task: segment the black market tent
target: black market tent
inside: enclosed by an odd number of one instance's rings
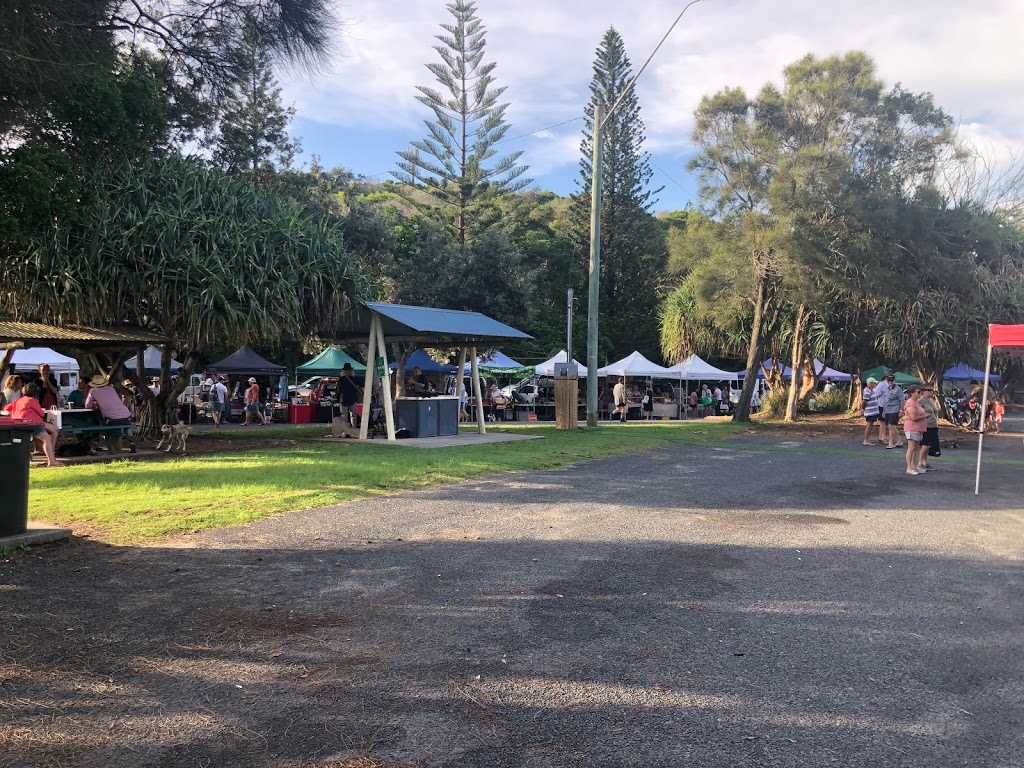
[[[301,376],[338,376],[345,363],[349,363],[356,373],[365,373],[366,366],[350,356],[338,346],[329,346],[314,358],[297,367],[296,373]]]
[[[143,355],[143,371],[146,375],[153,376],[158,376],[161,372],[161,361],[163,352],[160,348],[151,345],[146,348]],[[136,368],[137,356],[133,356],[124,362],[124,368],[128,371],[134,372]],[[170,362],[170,368],[172,373],[177,371],[183,367],[182,363],[172,359]]]
[[[230,375],[267,376],[271,375],[276,376],[284,375],[286,371],[285,367],[272,363],[261,356],[246,345],[231,355],[216,363],[206,367],[206,372],[210,373]]]
[[[478,312],[474,312],[375,302],[368,302],[352,308],[340,322],[333,335],[337,342],[363,342],[369,340],[368,360],[373,360],[375,364],[368,367],[365,376],[363,411],[368,414],[375,376],[381,376],[388,441],[395,439],[391,391],[391,375],[388,369],[387,342],[415,343],[423,347],[454,347],[460,350],[456,371],[462,370],[467,360],[471,360],[473,394],[476,404],[477,431],[486,434],[477,349],[494,349],[504,342],[531,339],[530,335]],[[367,439],[368,419],[362,419],[359,438]]]

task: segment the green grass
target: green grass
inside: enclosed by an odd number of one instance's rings
[[[648,424],[603,425],[593,430],[561,432],[550,426],[528,425],[501,427],[502,431],[543,436],[539,440],[427,450],[350,441],[335,443],[308,442],[289,448],[251,450],[164,461],[126,461],[65,467],[57,471],[39,470],[31,472],[30,517],[86,529],[96,537],[114,543],[144,542],[177,532],[236,525],[283,512],[338,503],[401,490],[456,481],[509,471],[561,468],[579,460],[636,452],[671,444],[715,442],[746,431],[750,425],[691,422],[656,422]],[[284,428],[257,433],[270,437],[310,438],[310,431]]]

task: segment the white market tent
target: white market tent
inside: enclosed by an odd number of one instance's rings
[[[976,472],[975,495],[980,494],[980,479],[983,444],[987,423],[985,416],[987,412],[989,386],[991,379],[991,368],[993,349],[998,349],[1001,353],[1015,357],[1024,358],[1024,324],[1016,325],[1009,325],[989,324],[989,338],[983,386],[982,411],[982,417],[979,433]]]
[[[670,373],[670,378],[676,378],[680,380],[695,380],[699,381],[722,380],[736,380],[740,378],[740,374],[723,370],[709,364],[697,355],[693,354],[680,363],[667,369]]]
[[[668,369],[650,361],[638,351],[635,351],[628,356],[607,366],[598,369],[597,373],[598,377],[616,376],[662,378],[677,378],[676,374]]]
[[[566,350],[562,350],[548,360],[539,364],[535,368],[535,372],[537,376],[553,377],[555,373],[555,367],[556,363],[564,363],[568,362],[568,356]],[[577,366],[579,378],[586,378],[588,374],[587,368],[574,358],[572,362]]]
[[[61,354],[48,347],[31,347],[33,348],[18,349],[14,351],[11,361],[17,371],[24,371],[28,369],[35,369],[41,364],[48,364],[54,373],[67,372],[79,373],[80,369],[79,364],[76,359]]]

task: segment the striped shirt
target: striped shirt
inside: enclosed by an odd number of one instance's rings
[[[862,396],[864,417],[875,416],[879,415],[879,406],[875,391],[871,387],[866,386],[863,391]]]

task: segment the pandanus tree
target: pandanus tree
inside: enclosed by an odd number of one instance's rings
[[[175,382],[171,382],[169,353],[164,355],[159,396],[151,394],[137,372],[127,371],[143,395],[138,421],[146,431],[175,420],[175,405],[202,353],[213,343],[274,343],[287,336],[329,335],[345,311],[364,294],[365,285],[343,243],[340,224],[302,211],[294,202],[188,159],[172,156],[96,173],[81,186],[93,190],[77,212],[44,236],[34,238],[22,256],[10,257],[0,278],[0,301],[17,317],[64,323],[136,326],[167,338],[183,358],[184,366]],[[115,383],[120,381],[115,360]]]

